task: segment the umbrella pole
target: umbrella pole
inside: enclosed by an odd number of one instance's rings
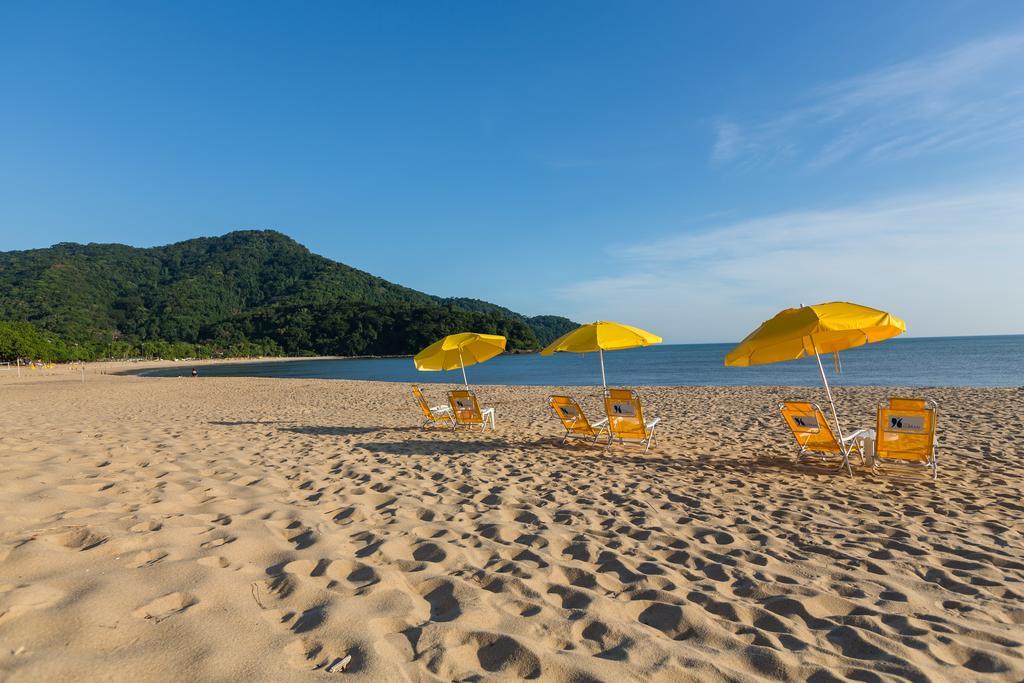
[[[852,468],[849,461],[849,456],[838,417],[834,401],[823,367],[821,360],[812,336],[811,341],[814,352],[830,405],[840,442],[839,443],[849,475],[853,477]]]
[[[460,368],[461,368],[464,380],[464,384],[468,390],[468,382],[465,369],[464,363],[462,358],[461,347],[459,347]]]
[[[606,382],[604,361],[603,358],[603,349],[599,349],[600,362],[601,368],[602,380],[602,384],[603,388],[607,388]]]

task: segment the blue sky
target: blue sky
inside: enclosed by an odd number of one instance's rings
[[[642,325],[678,342],[735,341],[782,307],[845,298],[904,316],[913,335],[1022,333],[1024,323],[1024,4],[1017,2],[921,2],[803,3],[109,3],[1,3],[0,17],[0,249],[26,249],[64,241],[122,242],[145,246],[248,228],[277,228],[324,255],[427,292],[483,298],[529,314],[561,313],[582,321],[610,319]]]

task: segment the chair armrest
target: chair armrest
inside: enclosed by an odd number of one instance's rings
[[[451,412],[450,406],[446,405],[439,405],[441,406],[436,406],[429,408],[433,412],[437,412],[441,413],[446,412]]]
[[[874,430],[865,428],[859,428],[844,436],[842,440],[844,443],[867,436],[873,438],[875,435]]]
[[[659,417],[660,418],[655,418],[651,420],[645,420],[645,424],[648,429],[651,428],[655,426],[660,422],[661,418]]]
[[[593,427],[599,427],[607,424],[608,422],[608,418],[606,417],[598,421],[593,423],[592,424]]]

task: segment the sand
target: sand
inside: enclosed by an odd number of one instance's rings
[[[83,384],[68,372],[0,381],[0,680],[77,680],[543,680],[547,681],[892,680],[1023,680],[1024,676],[1024,458],[1024,390],[918,389],[941,405],[939,484],[858,473],[855,478],[793,469],[791,441],[773,408],[780,397],[821,397],[811,388],[656,388],[641,390],[649,415],[663,418],[662,438],[652,452],[559,445],[559,427],[544,402],[551,388],[477,387],[482,403],[497,407],[497,433],[424,432],[406,385],[347,381],[115,377],[91,366]],[[836,396],[850,425],[868,426],[876,403],[892,390],[847,389]],[[574,389],[591,413],[597,413],[596,389]],[[427,398],[442,402],[442,387],[427,385]]]

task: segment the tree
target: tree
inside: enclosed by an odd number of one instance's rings
[[[34,335],[22,329],[8,334],[8,352],[62,358],[150,356],[157,357],[229,353],[232,349],[254,349],[293,354],[386,355],[411,354],[442,335],[465,330],[504,334],[512,350],[536,349],[575,324],[554,316],[528,318],[505,308],[474,299],[441,299],[398,285],[312,253],[283,234],[269,231],[240,231],[143,250],[116,244],[58,244],[46,249],[0,253],[0,318],[34,325]]]

